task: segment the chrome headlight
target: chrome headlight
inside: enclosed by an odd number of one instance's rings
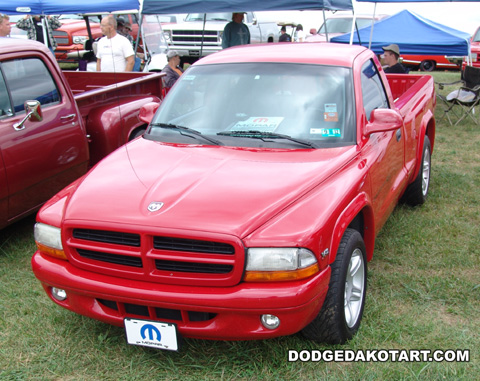
[[[87,36],[73,36],[73,38],[72,39],[74,44],[84,44],[85,40],[86,42],[88,38]]]
[[[65,254],[63,248],[61,237],[61,229],[59,228],[42,223],[36,223],[34,229],[34,237],[39,251],[48,255],[63,259],[67,259]]]

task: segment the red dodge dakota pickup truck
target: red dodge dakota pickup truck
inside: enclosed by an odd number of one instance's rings
[[[433,79],[427,75],[386,75],[372,51],[358,46],[314,43],[249,46],[230,48],[194,63],[178,80],[153,117],[145,135],[121,147],[98,164],[88,174],[59,193],[38,212],[35,235],[38,248],[32,259],[33,271],[50,298],[60,306],[101,321],[125,327],[128,343],[172,350],[178,348],[178,337],[230,340],[261,339],[302,332],[308,339],[343,344],[358,331],[365,304],[368,262],[373,257],[375,238],[400,198],[413,205],[422,204],[427,197],[435,132]]]
[[[26,215],[38,210],[41,205],[63,188],[87,172],[89,167],[114,150],[145,130],[147,125],[140,117],[140,112],[147,109],[152,103],[160,104],[162,86],[160,74],[134,73],[108,73],[62,72],[49,50],[44,45],[34,41],[11,38],[2,38],[0,44],[0,229]]]

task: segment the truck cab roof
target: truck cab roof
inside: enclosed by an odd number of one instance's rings
[[[195,65],[257,62],[278,62],[308,64],[317,64],[334,65],[348,67],[352,67],[355,57],[367,50],[365,47],[354,45],[328,43],[310,43],[306,44],[300,43],[296,44],[274,43],[266,44],[244,45],[223,50],[213,55],[210,55],[195,63]]]

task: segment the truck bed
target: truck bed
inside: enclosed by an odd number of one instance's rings
[[[400,110],[404,110],[408,103],[414,98],[421,98],[420,94],[424,95],[425,89],[431,89],[435,87],[431,86],[426,86],[429,82],[433,82],[433,78],[429,75],[424,75],[386,74],[395,104]],[[433,97],[433,94],[429,95]]]
[[[120,97],[128,96],[133,97],[139,93],[143,96],[150,95],[161,98],[162,90],[162,78],[165,74],[157,73],[129,72],[113,73],[115,72],[92,72],[70,71],[63,71],[64,74],[71,88],[80,111],[83,116],[87,115],[92,107],[96,108],[102,103],[109,103]]]

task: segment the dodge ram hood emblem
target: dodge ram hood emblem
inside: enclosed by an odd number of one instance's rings
[[[147,206],[149,207],[147,209],[151,212],[155,212],[161,209],[164,204],[163,202],[152,202]]]

